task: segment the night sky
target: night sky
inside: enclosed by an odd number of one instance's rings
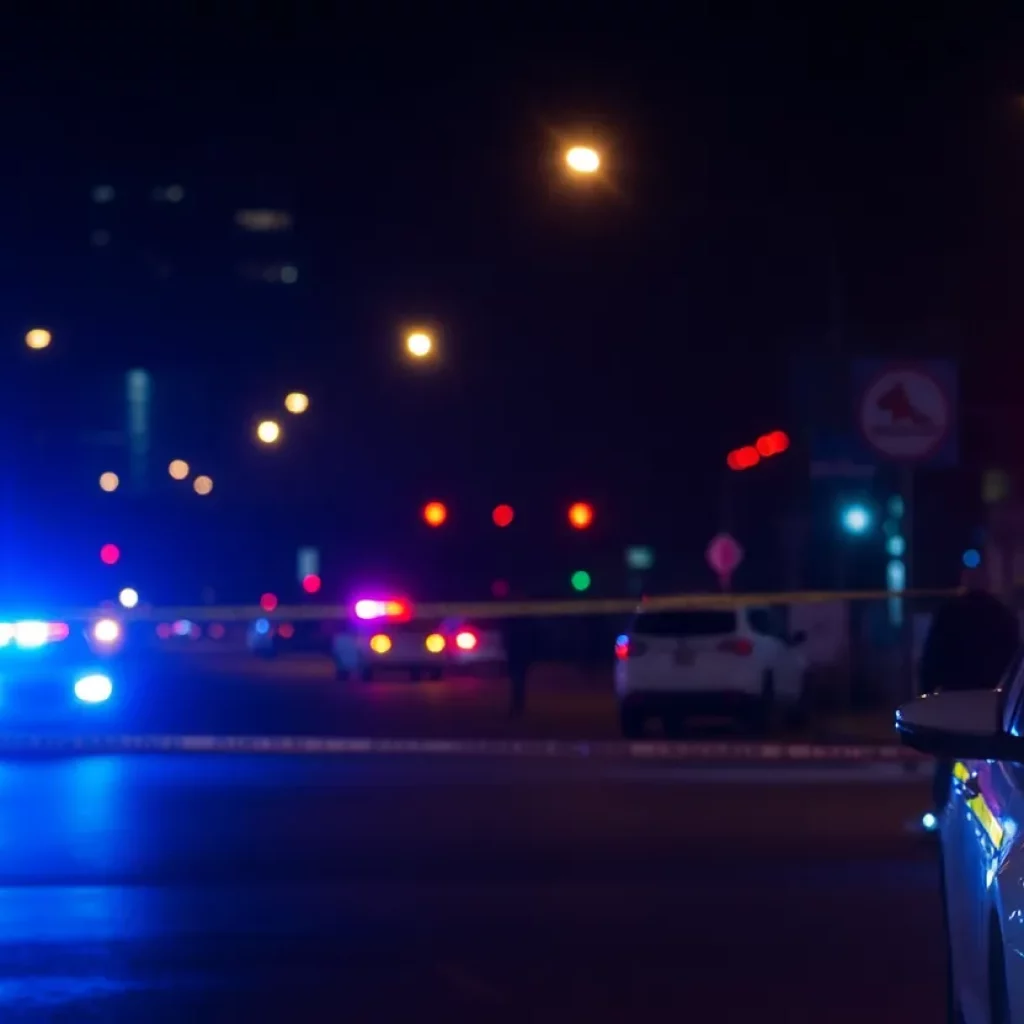
[[[805,430],[790,400],[792,362],[836,344],[850,354],[951,355],[961,360],[966,404],[974,409],[1013,399],[1024,299],[1017,283],[1024,258],[1024,107],[1016,97],[1014,25],[951,20],[931,6],[924,20],[891,8],[881,20],[858,14],[650,17],[635,9],[606,15],[426,18],[299,14],[206,15],[166,3],[134,23],[101,19],[5,25],[4,104],[7,294],[0,325],[14,340],[40,317],[61,327],[69,354],[53,361],[63,383],[140,364],[175,375],[204,398],[182,417],[202,422],[222,514],[273,506],[319,537],[330,521],[399,535],[424,499],[442,497],[460,520],[487,524],[492,505],[507,500],[554,544],[572,499],[594,500],[613,542],[657,538],[698,564],[705,540],[720,522],[724,454],[768,429]],[[281,204],[294,211],[302,280],[285,307],[248,306],[200,273],[170,300],[146,288],[91,285],[82,275],[89,188],[110,179],[129,186],[173,181],[232,206]],[[314,411],[277,465],[253,457],[247,418],[294,386],[310,392]],[[807,455],[798,442],[790,464],[738,494],[739,506],[798,498]],[[559,163],[561,147],[580,138],[600,146],[608,173],[584,188],[567,181]],[[443,358],[429,370],[409,366],[399,352],[404,324],[439,324]]]

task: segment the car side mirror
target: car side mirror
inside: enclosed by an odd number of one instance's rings
[[[789,645],[793,647],[799,646],[807,642],[808,636],[807,632],[804,630],[798,630],[789,636]]]
[[[896,729],[902,743],[910,748],[939,758],[959,760],[963,759],[1009,761],[1024,761],[1024,738],[1003,732],[1001,722],[1002,692],[995,690],[982,691],[951,691],[925,695],[904,705],[896,712]]]

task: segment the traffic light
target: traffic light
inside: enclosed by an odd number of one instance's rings
[[[500,504],[493,509],[492,516],[492,520],[497,527],[502,528],[509,526],[512,522],[514,518],[514,509],[509,504]]]
[[[117,563],[120,557],[120,550],[115,544],[109,543],[103,545],[100,550],[100,558],[103,563],[107,565],[113,565]]]
[[[592,580],[590,574],[583,570],[578,570],[572,574],[570,581],[571,585],[576,592],[584,592],[591,586]]]
[[[577,502],[572,505],[568,512],[568,517],[570,525],[574,528],[580,530],[588,528],[593,523],[594,513],[593,509],[590,504],[583,502]]]
[[[790,439],[787,433],[781,430],[776,430],[760,436],[753,445],[747,445],[729,452],[726,460],[728,468],[734,471],[740,471],[752,468],[762,460],[785,452],[790,446]]]
[[[438,501],[431,501],[424,506],[423,511],[423,518],[427,525],[434,527],[439,527],[446,521],[448,513],[445,505]]]

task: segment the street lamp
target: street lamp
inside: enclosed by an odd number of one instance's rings
[[[281,433],[281,429],[278,423],[273,420],[263,420],[258,425],[256,431],[257,439],[262,443],[268,445],[274,444],[280,439]]]
[[[169,475],[174,479],[180,481],[186,479],[189,474],[190,470],[189,464],[185,461],[180,459],[175,459],[170,462],[168,468]]]
[[[50,346],[52,340],[52,336],[49,330],[42,328],[33,328],[26,333],[25,338],[25,343],[28,348],[34,350],[43,350]]]
[[[601,168],[601,161],[599,153],[593,147],[577,145],[568,149],[565,154],[565,163],[571,172],[578,175],[593,175]]]
[[[422,330],[416,330],[407,334],[405,341],[407,352],[415,358],[421,359],[429,356],[432,352],[434,347],[434,343],[430,334]]]
[[[292,392],[286,396],[284,402],[285,408],[288,412],[296,415],[301,414],[308,410],[309,406],[309,399],[306,394],[298,392]]]

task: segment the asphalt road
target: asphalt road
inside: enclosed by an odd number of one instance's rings
[[[823,769],[771,774],[772,769],[716,770],[590,760],[356,757],[338,759],[146,756],[7,762],[0,769],[0,1019],[62,1021],[266,1020],[637,1021],[923,1022],[941,1019],[942,953],[932,851],[903,829],[926,801],[926,787],[914,782],[873,782]]]
[[[617,713],[610,673],[585,672],[563,663],[540,664],[530,672],[527,715],[518,721],[508,718],[508,681],[492,673],[466,671],[437,682],[412,682],[407,676],[397,675],[370,681],[337,682],[327,657],[297,655],[266,661],[242,653],[197,655],[155,652],[139,662],[137,674],[118,687],[112,707],[80,708],[71,717],[35,711],[27,715],[10,705],[0,708],[0,720],[6,730],[24,732],[113,732],[217,734],[324,735],[381,738],[467,738],[618,739]],[[809,732],[784,736],[844,742],[860,738],[860,723],[817,715]],[[869,738],[883,743],[892,740],[891,714]],[[705,722],[698,734],[710,735]]]

